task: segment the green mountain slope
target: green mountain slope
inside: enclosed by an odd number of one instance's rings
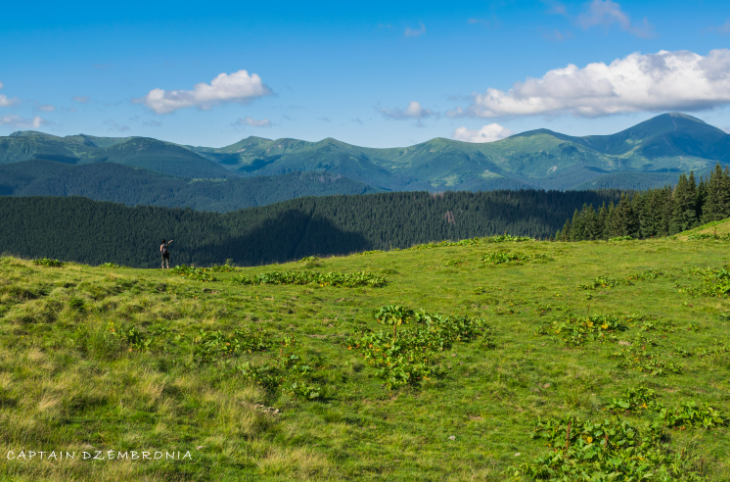
[[[6,137],[0,137],[0,164],[5,164],[37,159],[42,159],[73,164],[78,164],[108,162],[146,169],[169,175],[196,178],[228,178],[239,177],[235,173],[178,145],[149,138],[136,137],[128,138],[104,138],[82,135],[61,137],[30,131],[21,131]]]
[[[563,190],[599,186],[627,189],[639,186],[659,187],[667,178],[660,174],[694,170],[698,174],[707,174],[717,162],[730,164],[730,135],[696,118],[683,114],[673,113],[659,116],[612,135],[574,137],[543,129],[521,133],[493,143],[477,144],[438,138],[409,147],[381,149],[358,147],[330,138],[315,143],[293,139],[270,139],[250,137],[223,148],[181,146],[148,138],[108,138],[83,135],[59,137],[33,132],[21,132],[0,139],[0,164],[40,158],[69,163],[111,162],[190,178],[225,178],[239,176],[267,176],[298,172],[329,172],[386,190],[398,191],[419,190],[481,190],[535,188]]]
[[[268,175],[299,170],[328,170],[390,190],[425,189],[432,190],[453,189],[476,190],[503,186],[512,188],[529,187],[552,189],[572,189],[586,186],[608,174],[625,173],[611,178],[610,185],[619,188],[642,186],[656,187],[666,180],[656,172],[676,172],[692,170],[705,174],[716,162],[730,163],[730,136],[696,118],[682,114],[665,114],[613,135],[602,136],[572,137],[544,129],[522,133],[497,142],[482,144],[469,143],[440,138],[405,148],[378,149],[357,147],[332,139],[314,142],[285,139],[271,140],[258,137],[251,137],[220,149],[189,147],[193,151],[230,169],[246,175],[257,173]],[[602,185],[608,182],[599,180],[594,184]]]
[[[227,212],[249,207],[262,206],[298,197],[343,194],[366,194],[380,192],[374,188],[338,175],[327,173],[293,173],[277,176],[264,176],[223,180],[194,180],[172,177],[153,172],[112,163],[73,165],[50,161],[37,160],[10,164],[0,165],[0,195],[11,196],[81,196],[100,201],[109,201],[130,205],[150,205],[170,207],[189,207],[197,210]]]

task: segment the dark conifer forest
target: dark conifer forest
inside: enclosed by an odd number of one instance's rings
[[[361,195],[299,198],[281,203],[223,214],[182,209],[145,206],[132,207],[77,197],[0,197],[0,252],[28,258],[47,257],[96,265],[109,262],[132,267],[158,267],[161,238],[174,239],[171,249],[171,263],[204,266],[232,260],[239,265],[251,265],[292,260],[311,255],[335,255],[375,249],[405,248],[415,244],[449,239],[453,240],[505,233],[543,238],[553,236],[576,209],[584,206],[622,203],[619,191],[525,191],[449,192],[438,194],[423,192],[404,192]]]
[[[697,181],[693,173],[680,175],[677,185],[637,192],[622,193],[617,204],[611,201],[596,208],[591,203],[574,212],[573,216],[556,235],[556,239],[564,241],[594,240],[628,236],[634,239],[656,238],[675,234],[698,226],[702,224],[730,217],[730,173],[727,167],[723,170],[719,164],[707,178]]]

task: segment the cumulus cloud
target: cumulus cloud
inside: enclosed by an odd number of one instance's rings
[[[405,33],[404,31],[404,36],[408,38],[416,38],[426,33],[426,29],[425,25],[421,22],[420,24],[420,28],[416,30],[410,28],[410,27],[406,28]]]
[[[36,129],[43,125],[47,124],[47,121],[38,116],[34,116],[33,118],[26,118],[16,115],[8,115],[6,116],[0,116],[0,126],[6,125],[18,128],[32,128]]]
[[[210,84],[202,83],[196,84],[192,90],[176,90],[168,91],[157,88],[153,89],[144,98],[136,98],[131,101],[137,104],[143,104],[158,114],[170,113],[183,108],[196,107],[203,110],[208,110],[216,105],[233,102],[242,103],[247,103],[256,98],[271,95],[272,91],[265,85],[257,74],[249,74],[245,69],[230,74],[222,73],[212,80]]]
[[[511,136],[514,132],[498,123],[494,123],[484,126],[480,129],[472,130],[462,127],[457,128],[453,133],[452,137],[456,140],[467,142],[482,143],[492,142]]]
[[[271,121],[267,118],[261,119],[262,120],[257,120],[249,116],[244,117],[246,118],[240,118],[235,122],[231,125],[237,126],[241,126],[246,125],[256,127],[269,127],[272,125]]]
[[[577,17],[576,22],[582,29],[587,29],[596,26],[602,26],[607,28],[613,25],[618,25],[621,29],[639,37],[648,38],[655,36],[653,28],[645,18],[641,24],[637,25],[632,24],[630,17],[621,8],[619,4],[609,0],[593,0],[586,4],[586,10]]]
[[[414,101],[409,102],[408,107],[404,110],[397,108],[390,109],[386,108],[381,108],[377,109],[384,117],[397,120],[419,119],[423,119],[434,115],[434,112],[421,106],[419,102]]]
[[[72,101],[80,103],[86,103],[90,100],[89,96],[73,96],[72,99]]]
[[[549,71],[539,79],[529,78],[523,82],[517,82],[507,91],[490,88],[483,94],[472,94],[472,105],[465,109],[459,108],[446,114],[452,117],[465,115],[483,117],[572,114],[578,116],[590,117],[631,112],[679,110],[693,111],[711,108],[730,103],[730,49],[717,49],[704,56],[688,51],[661,51],[655,54],[635,53],[609,63],[593,63],[581,68],[571,64],[566,67]]]
[[[15,105],[20,103],[20,100],[17,98],[8,98],[8,97],[4,95],[0,95],[0,107],[7,107]],[[0,88],[1,90],[4,86],[4,85],[1,80],[0,83]]]

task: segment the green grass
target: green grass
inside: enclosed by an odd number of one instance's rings
[[[61,267],[36,266],[32,261],[0,257],[0,481],[208,481],[229,480],[478,481],[529,480],[529,475],[564,470],[568,480],[576,480],[587,459],[605,465],[602,430],[613,430],[609,444],[638,432],[646,460],[631,460],[632,471],[651,461],[677,460],[685,480],[727,480],[730,475],[727,418],[730,414],[730,304],[727,298],[702,294],[713,272],[730,262],[727,241],[662,239],[645,241],[560,243],[526,242],[433,247],[230,270],[224,267],[188,276],[165,271],[65,264]],[[350,288],[323,284],[240,284],[232,278],[254,280],[266,273],[309,273],[313,271],[341,275],[364,272],[387,279],[384,286]],[[100,451],[190,451],[192,461],[83,461],[78,453]],[[9,450],[77,451],[77,459],[54,462],[6,460]],[[519,258],[495,265],[489,255],[502,252],[520,253]],[[611,444],[604,453],[624,457]],[[378,359],[387,350],[392,364]]]

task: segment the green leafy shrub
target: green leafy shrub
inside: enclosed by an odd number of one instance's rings
[[[646,271],[634,273],[627,278],[627,281],[642,281],[653,280],[663,275],[663,273],[651,269]]]
[[[191,267],[184,265],[180,265],[169,270],[171,274],[178,275],[192,279],[200,281],[212,282],[218,280],[205,268],[197,268]]]
[[[265,332],[255,333],[249,331],[235,330],[229,333],[224,333],[220,331],[205,331],[201,329],[197,336],[193,339],[194,349],[194,353],[197,358],[203,361],[208,361],[219,358],[228,358],[243,353],[250,353],[264,351],[268,350],[282,341]]]
[[[596,342],[603,343],[607,341],[617,341],[616,333],[627,330],[628,326],[620,319],[616,317],[604,315],[591,315],[585,318],[579,318],[573,317],[561,319],[554,319],[545,323],[536,330],[536,335],[548,336],[554,339],[562,339],[567,345],[578,346],[590,342]]]
[[[325,387],[318,384],[304,381],[295,381],[289,386],[289,390],[300,398],[307,400],[321,400],[325,398]]]
[[[228,263],[227,263],[223,265],[214,265],[210,267],[210,271],[215,272],[231,272],[235,271],[235,267],[234,267]]]
[[[685,401],[680,403],[680,406],[674,409],[665,408],[660,411],[659,416],[668,427],[676,428],[689,427],[702,427],[706,429],[728,426],[730,419],[722,414],[716,409],[708,405],[699,405],[694,401]]]
[[[148,349],[152,343],[152,338],[149,338],[142,333],[137,327],[133,327],[127,330],[116,331],[117,336],[130,347],[130,351],[136,350],[137,351],[144,351]]]
[[[607,406],[607,410],[630,411],[637,411],[641,410],[654,409],[658,407],[656,400],[657,396],[655,391],[642,385],[640,387],[627,389],[623,397],[618,399],[613,399]]]
[[[52,267],[61,267],[65,264],[57,259],[52,259],[44,257],[44,258],[33,259],[33,264],[37,266]]]
[[[312,271],[291,272],[285,272],[273,271],[275,272],[264,273],[251,277],[241,275],[231,278],[231,282],[245,285],[252,284],[276,284],[280,285],[293,284],[297,285],[316,284],[323,286],[336,286],[352,288],[359,287],[369,287],[373,288],[385,286],[387,282],[386,278],[382,277],[363,271],[349,274],[332,272],[324,273]]]
[[[614,279],[605,277],[606,276],[601,276],[596,278],[592,281],[588,283],[579,285],[579,289],[586,290],[591,290],[596,291],[602,288],[609,289],[618,285],[618,281]]]
[[[382,308],[375,314],[376,320],[384,324],[392,324],[395,332],[391,335],[381,331],[365,330],[358,336],[349,340],[350,347],[359,350],[366,362],[377,369],[377,375],[385,380],[387,386],[391,389],[407,385],[416,386],[433,371],[428,362],[430,355],[446,350],[458,343],[468,343],[484,332],[484,322],[466,317],[442,317],[400,306],[388,306]],[[409,323],[422,325],[415,328],[402,330],[396,334],[395,327]]]
[[[484,256],[481,260],[490,262],[495,265],[516,261],[545,260],[552,260],[546,254],[530,255],[526,255],[521,253],[517,253],[505,251],[497,251],[499,252],[490,253]]]
[[[614,242],[631,241],[635,239],[630,236],[618,236],[620,237],[616,237],[610,238],[607,240],[610,242]]]
[[[723,236],[715,234],[703,233],[693,233],[688,236],[687,240],[707,240],[709,239],[725,241],[730,241],[730,233]]]
[[[654,376],[661,376],[669,372],[676,374],[682,373],[682,367],[672,362],[661,359],[654,353],[646,349],[646,345],[636,343],[631,346],[618,352],[612,354],[611,357],[619,359],[619,368],[638,371],[639,372],[646,372]]]
[[[697,459],[684,451],[676,452],[672,448],[666,433],[657,425],[646,422],[633,424],[623,420],[582,420],[574,418],[539,420],[533,436],[548,446],[548,452],[523,465],[518,469],[510,470],[512,477],[525,476],[532,480],[541,480],[558,482],[581,481],[609,481],[622,482],[651,480],[665,482],[698,482],[706,480],[697,469]]]
[[[103,268],[120,268],[120,266],[116,264],[111,262],[107,262],[98,266],[98,267]]]

